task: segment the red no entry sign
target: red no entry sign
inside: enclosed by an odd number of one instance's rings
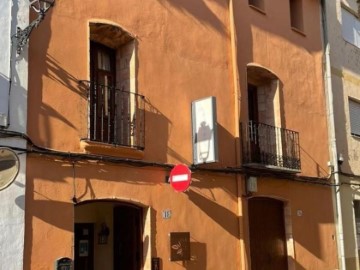
[[[171,170],[170,175],[170,182],[171,186],[176,190],[174,191],[182,192],[186,191],[189,187],[191,182],[191,172],[187,166],[185,165],[179,164],[181,165],[177,165]]]

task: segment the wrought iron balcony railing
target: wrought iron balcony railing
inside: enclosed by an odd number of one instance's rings
[[[134,93],[122,90],[110,85],[105,85],[87,81],[81,81],[86,83],[88,91],[89,125],[89,130],[88,132],[89,140],[122,146],[132,147],[138,149],[144,149],[145,143],[145,109],[145,100],[144,96]]]
[[[242,123],[241,127],[242,147],[242,159],[244,166],[258,166],[275,169],[299,172],[301,168],[300,155],[299,136],[298,132],[293,131],[257,122],[250,121],[247,123]]]

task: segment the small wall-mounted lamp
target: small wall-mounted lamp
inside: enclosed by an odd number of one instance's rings
[[[101,224],[101,228],[98,234],[98,244],[107,244],[108,242],[108,238],[110,234],[110,230],[108,226],[107,226],[105,222],[104,222]]]
[[[342,165],[344,161],[344,158],[341,152],[338,157],[338,165]]]
[[[249,195],[252,193],[256,192],[258,191],[257,184],[257,177],[253,176],[248,176],[246,179],[246,194]]]

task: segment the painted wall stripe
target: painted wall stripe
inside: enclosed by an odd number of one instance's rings
[[[188,181],[188,175],[186,174],[181,174],[183,175],[178,175],[172,176],[172,182],[177,182]]]

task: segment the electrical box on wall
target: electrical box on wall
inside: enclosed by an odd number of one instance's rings
[[[257,192],[257,177],[252,176],[248,176],[246,180],[246,184],[247,192],[252,192],[250,193]]]

